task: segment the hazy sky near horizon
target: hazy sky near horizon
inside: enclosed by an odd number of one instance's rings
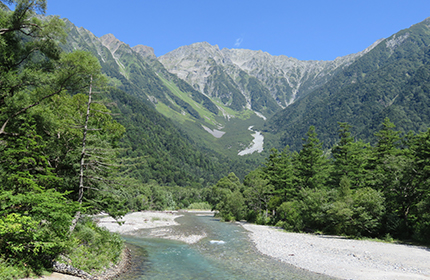
[[[337,57],[361,51],[379,39],[386,38],[399,31],[430,17],[430,0],[304,0],[300,1],[278,0],[255,1],[251,0],[219,0],[215,1],[195,0],[66,0],[48,0],[47,15],[58,15],[62,18],[67,18],[76,25],[87,29],[99,37],[111,32],[120,40],[132,46],[140,44],[153,47],[156,55],[161,56],[181,46],[204,41],[222,48],[238,48],[264,51],[272,55],[284,55],[302,60],[332,60]]]

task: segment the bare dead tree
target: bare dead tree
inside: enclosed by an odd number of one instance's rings
[[[84,123],[83,133],[82,148],[80,160],[79,186],[78,201],[81,206],[84,192],[84,171],[85,165],[86,145],[86,141],[88,129],[88,124],[90,113],[90,109],[92,98],[92,75],[91,78],[89,90],[87,109],[86,114],[85,125]],[[76,213],[71,225],[69,231],[71,234],[74,230],[79,219],[81,215],[81,211],[79,209]]]

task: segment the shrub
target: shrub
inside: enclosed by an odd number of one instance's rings
[[[193,203],[188,206],[188,209],[207,210],[211,210],[212,207],[211,206],[208,202],[200,202],[198,203]]]
[[[363,235],[372,236],[377,234],[381,226],[381,219],[385,211],[385,207],[384,204],[385,200],[383,196],[380,192],[368,187],[365,188],[359,189],[353,194],[353,209],[354,213],[353,217],[354,223],[354,229],[350,234],[357,235]]]
[[[21,268],[31,274],[32,272],[39,274],[51,265],[51,260],[65,249],[68,238],[68,229],[72,218],[71,214],[75,208],[76,203],[67,203],[63,195],[53,190],[45,191],[47,192],[19,194],[14,195],[10,192],[6,191],[0,194],[0,201],[2,202],[0,210],[0,256],[7,260],[7,264],[16,267]]]
[[[29,273],[29,272],[20,268],[15,265],[11,265],[1,258],[0,259],[0,279],[7,280],[13,280],[13,279],[26,277]]]
[[[219,205],[222,207],[219,207],[219,212],[222,218],[227,221],[236,221],[240,220],[245,217],[245,208],[244,199],[242,195],[239,191],[234,191],[236,192],[230,193],[228,194],[224,202]]]
[[[299,232],[303,230],[303,221],[301,213],[300,204],[296,201],[288,201],[290,202],[285,202],[280,205],[277,209],[277,214],[280,220],[281,221],[277,223],[277,226],[280,226],[289,231],[294,231]]]
[[[87,217],[78,223],[75,230],[72,235],[70,242],[70,246],[66,253],[67,257],[70,261],[70,264],[76,268],[83,270],[89,273],[94,272],[98,272],[114,263],[118,262],[123,248],[123,241],[118,234],[109,232],[107,229],[99,227]]]
[[[268,217],[266,213],[261,213],[261,212],[257,215],[255,223],[259,225],[265,225],[270,224],[270,219],[271,221],[270,217]]]

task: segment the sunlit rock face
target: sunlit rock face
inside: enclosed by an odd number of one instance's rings
[[[197,90],[212,97],[221,97],[217,83],[227,84],[238,90],[246,99],[248,107],[252,107],[255,98],[252,98],[252,90],[258,88],[268,93],[278,106],[284,108],[300,97],[326,82],[339,70],[349,65],[375,46],[376,44],[359,53],[337,58],[332,61],[303,61],[282,55],[277,57],[265,52],[242,49],[221,49],[216,45],[211,45],[205,41],[187,46],[183,46],[171,52],[159,57],[159,61],[172,73],[185,80]],[[214,79],[215,75],[219,78],[220,69],[225,75],[224,79]],[[251,87],[250,82],[259,84]]]

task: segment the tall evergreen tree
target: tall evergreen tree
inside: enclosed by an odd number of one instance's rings
[[[287,146],[280,154],[276,149],[273,148],[269,157],[266,161],[265,166],[262,170],[269,182],[274,188],[274,195],[279,197],[280,201],[286,201],[296,197],[298,191],[293,184],[294,180],[293,166],[292,161],[293,160],[292,155]]]
[[[344,176],[348,177],[351,183],[351,188],[363,187],[365,184],[365,170],[370,150],[370,145],[361,141],[355,141],[350,132],[351,126],[346,123],[338,123],[340,127],[339,130],[339,136],[340,138],[339,143],[332,148],[332,154],[334,159],[332,172],[331,173],[331,184],[335,187],[339,187],[341,181]]]
[[[369,160],[368,167],[368,183],[373,188],[382,191],[387,199],[388,209],[394,211],[395,206],[390,204],[394,203],[395,190],[400,189],[403,182],[403,172],[408,162],[405,154],[405,150],[400,149],[401,141],[400,132],[395,130],[395,125],[387,118],[383,121],[383,126],[381,130],[375,134],[377,140],[376,145],[373,149],[372,155]]]
[[[264,212],[264,216],[267,218],[269,202],[271,198],[274,194],[274,187],[270,184],[268,179],[264,179],[265,175],[262,170],[258,168],[247,175],[244,180],[244,187],[245,189],[243,193],[246,203],[249,209],[253,211],[256,215],[261,214]]]
[[[310,126],[305,138],[303,138],[303,147],[297,155],[294,160],[295,183],[297,187],[301,189],[306,188],[317,188],[323,186],[327,179],[329,165],[321,147],[322,145],[317,137],[317,134],[314,126]]]

